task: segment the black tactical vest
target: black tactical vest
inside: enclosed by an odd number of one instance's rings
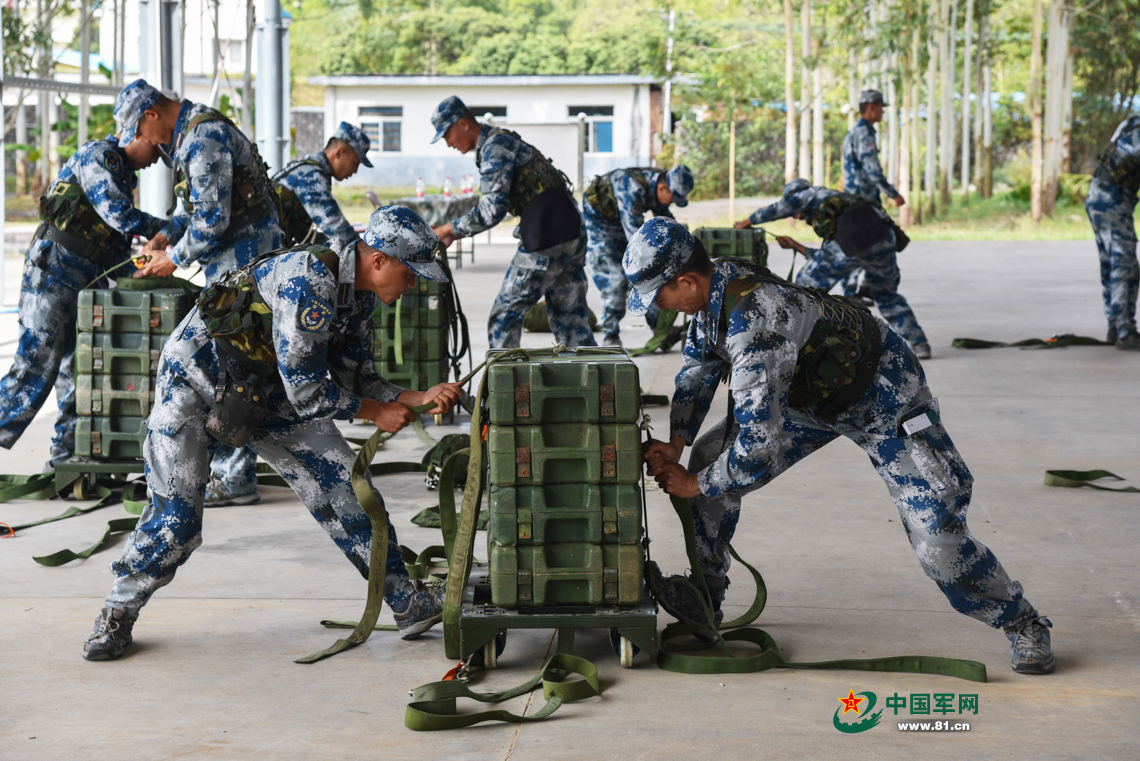
[[[626,171],[644,191],[650,191],[650,182],[644,178],[644,172],[656,172],[663,175],[663,170],[648,167],[644,168],[618,169],[596,177],[586,189],[586,199],[597,212],[605,219],[616,222],[619,218],[619,210],[612,184],[613,175],[620,171]]]
[[[553,165],[551,161],[536,148],[528,143],[533,153],[530,161],[517,167],[508,194],[507,210],[512,215],[521,217],[523,209],[535,197],[552,188],[560,187],[567,188],[569,184],[568,178]],[[525,142],[516,132],[496,127],[490,127],[486,141],[499,134],[509,134],[521,142]],[[481,152],[476,152],[476,165],[481,171]]]

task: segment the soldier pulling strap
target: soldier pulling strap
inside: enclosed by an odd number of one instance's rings
[[[664,174],[662,169],[650,167],[638,167],[625,170],[615,170],[602,175],[596,176],[587,188],[585,196],[587,201],[604,219],[615,221],[619,219],[619,211],[612,185],[612,175],[618,171],[626,171],[644,191],[648,192],[651,186],[642,173],[651,171],[660,174]]]

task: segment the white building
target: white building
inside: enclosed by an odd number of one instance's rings
[[[653,154],[653,134],[660,124],[660,94],[653,77],[630,75],[484,76],[347,75],[309,77],[308,83],[325,86],[325,137],[330,136],[342,120],[362,126],[372,139],[372,170],[364,167],[348,183],[373,186],[410,186],[422,177],[428,185],[440,186],[448,175],[457,186],[461,175],[476,173],[473,155],[462,156],[441,140],[433,145],[430,117],[442,99],[457,94],[482,121],[489,112],[496,123],[520,128],[528,139],[542,133],[560,144],[534,139],[535,144],[577,183],[575,130],[555,127],[577,125],[580,112],[586,114],[586,143],[582,171],[587,183],[593,176],[620,167],[649,165]],[[525,129],[526,125],[547,130]]]

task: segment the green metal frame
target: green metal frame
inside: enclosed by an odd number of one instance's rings
[[[63,491],[73,484],[78,478],[88,474],[131,474],[144,472],[145,464],[142,459],[116,460],[102,460],[74,457],[55,466],[55,488],[57,492]]]
[[[464,590],[460,616],[460,646],[464,660],[469,660],[472,655],[495,638],[500,630],[521,629],[556,629],[558,633],[557,652],[572,655],[576,629],[614,629],[647,654],[651,663],[655,663],[657,655],[657,609],[646,585],[640,605],[627,607],[609,606],[568,606],[568,612],[559,612],[553,607],[532,613],[526,609],[505,609],[492,604],[489,580],[485,570],[477,567]]]

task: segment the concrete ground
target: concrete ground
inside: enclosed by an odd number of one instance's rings
[[[916,654],[975,659],[986,664],[990,682],[981,684],[944,677],[784,669],[759,674],[690,676],[656,670],[640,655],[633,670],[622,670],[601,632],[579,635],[577,652],[599,664],[603,697],[563,707],[550,722],[522,725],[489,724],[461,731],[417,735],[401,723],[409,688],[440,678],[448,668],[438,629],[411,643],[381,631],[362,646],[316,665],[296,665],[293,659],[331,644],[342,632],[320,628],[320,619],[355,619],[362,609],[365,585],[288,489],[266,488],[259,506],[207,510],[204,546],[143,612],[128,656],[112,663],[87,663],[79,654],[112,580],[106,566],[122,550],[124,536],[90,560],[45,569],[30,556],[90,545],[121,507],[23,531],[0,544],[0,646],[0,756],[6,759],[323,758],[903,758],[1132,759],[1140,745],[1140,587],[1135,566],[1140,495],[1043,487],[1044,469],[1101,467],[1140,480],[1140,356],[1097,347],[1044,351],[951,349],[954,336],[1014,340],[1063,332],[1103,336],[1096,254],[1092,243],[915,244],[901,258],[904,291],[930,335],[936,357],[924,364],[948,428],[977,479],[969,523],[1052,622],[1058,670],[1050,677],[1015,676],[1008,667],[1009,646],[1001,634],[954,612],[918,566],[885,489],[860,450],[843,440],[827,447],[745,501],[735,546],[765,574],[770,601],[759,622],[792,661]],[[893,695],[941,694],[978,696],[977,713],[913,717],[970,724],[970,731],[900,732],[898,722],[912,720],[908,707],[862,735],[837,733],[831,718],[849,690],[875,692],[879,709]],[[457,278],[478,354],[487,346],[482,326],[511,252],[508,246],[483,241]],[[438,542],[438,532],[413,526],[408,519],[434,500],[417,475],[398,475],[378,481],[401,541],[417,548]],[[551,632],[511,632],[501,663],[476,689],[500,689],[529,679],[552,647]],[[685,568],[678,524],[660,490],[648,494],[653,557],[674,573]],[[14,450],[0,453],[0,472],[36,473],[45,459],[53,415],[46,407]],[[638,359],[646,391],[668,394],[679,360],[677,352]],[[0,519],[12,524],[56,514],[68,504],[55,501],[0,504]],[[392,440],[379,458],[418,459],[426,447],[409,431]],[[736,572],[728,603],[730,617],[751,600],[751,581]],[[15,316],[0,314],[0,365],[6,365],[13,349]],[[625,340],[639,346],[650,333],[627,317]],[[510,700],[504,708],[535,712],[542,694]],[[666,434],[666,411],[650,409],[658,435]],[[788,256],[776,251],[772,269],[786,272]],[[550,336],[527,334],[525,345],[548,345]]]

